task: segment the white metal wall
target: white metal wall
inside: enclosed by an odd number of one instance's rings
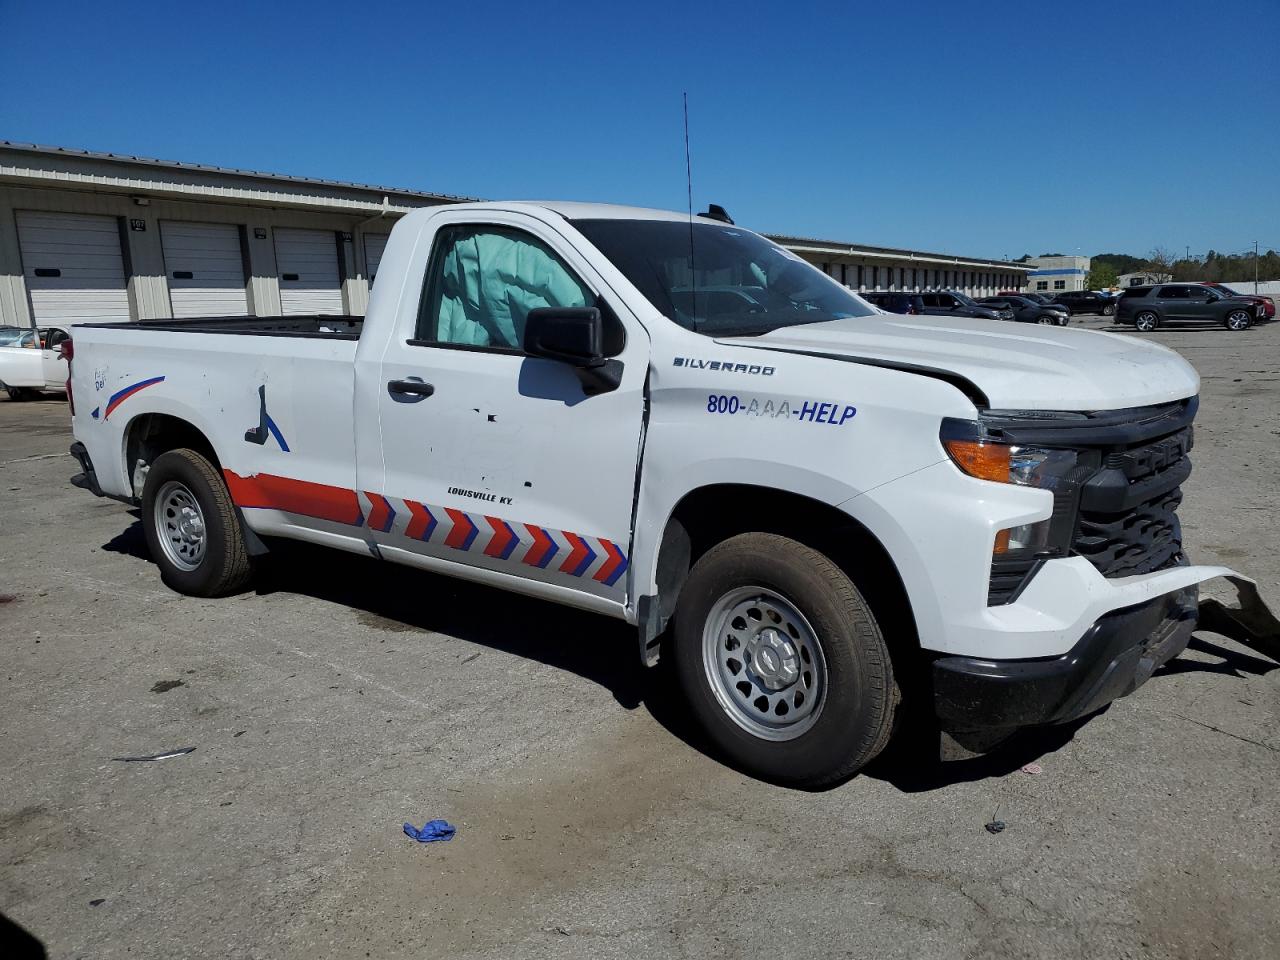
[[[249,313],[240,230],[237,225],[228,224],[161,221],[159,226],[172,312],[175,318],[240,315]]]
[[[130,312],[125,269],[120,242],[120,224],[116,217],[34,211],[17,211],[16,219],[23,273],[32,314],[37,323],[130,320]]]

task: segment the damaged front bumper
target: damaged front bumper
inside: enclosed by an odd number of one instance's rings
[[[1182,653],[1196,628],[1218,632],[1280,662],[1280,622],[1263,602],[1253,581],[1228,571],[1222,575],[1235,586],[1239,603],[1230,607],[1213,598],[1197,603],[1198,587],[1194,584],[1141,603],[1109,612],[1098,618],[1065,655],[1022,660],[994,660],[965,656],[942,656],[932,663],[935,712],[942,730],[959,738],[976,732],[995,740],[1022,727],[1066,722],[1089,714],[1137,689],[1162,665]]]

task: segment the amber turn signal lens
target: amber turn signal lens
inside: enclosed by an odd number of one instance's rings
[[[1007,553],[1010,548],[1010,529],[1003,529],[997,532],[994,543],[993,554],[998,555]]]
[[[943,443],[949,455],[961,470],[971,476],[982,479],[1006,483],[1010,482],[1010,464],[1011,448],[1008,444],[993,443],[967,439],[945,439]]]

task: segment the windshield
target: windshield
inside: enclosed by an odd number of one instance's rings
[[[784,249],[755,234],[735,227],[675,221],[607,219],[573,221],[575,225],[659,311],[685,328],[712,336],[757,335],[788,326],[875,315],[875,310],[836,281]]]

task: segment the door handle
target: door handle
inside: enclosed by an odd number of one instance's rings
[[[387,385],[388,392],[394,401],[407,403],[415,403],[434,395],[434,386],[415,377],[410,377],[405,379],[389,381]]]

